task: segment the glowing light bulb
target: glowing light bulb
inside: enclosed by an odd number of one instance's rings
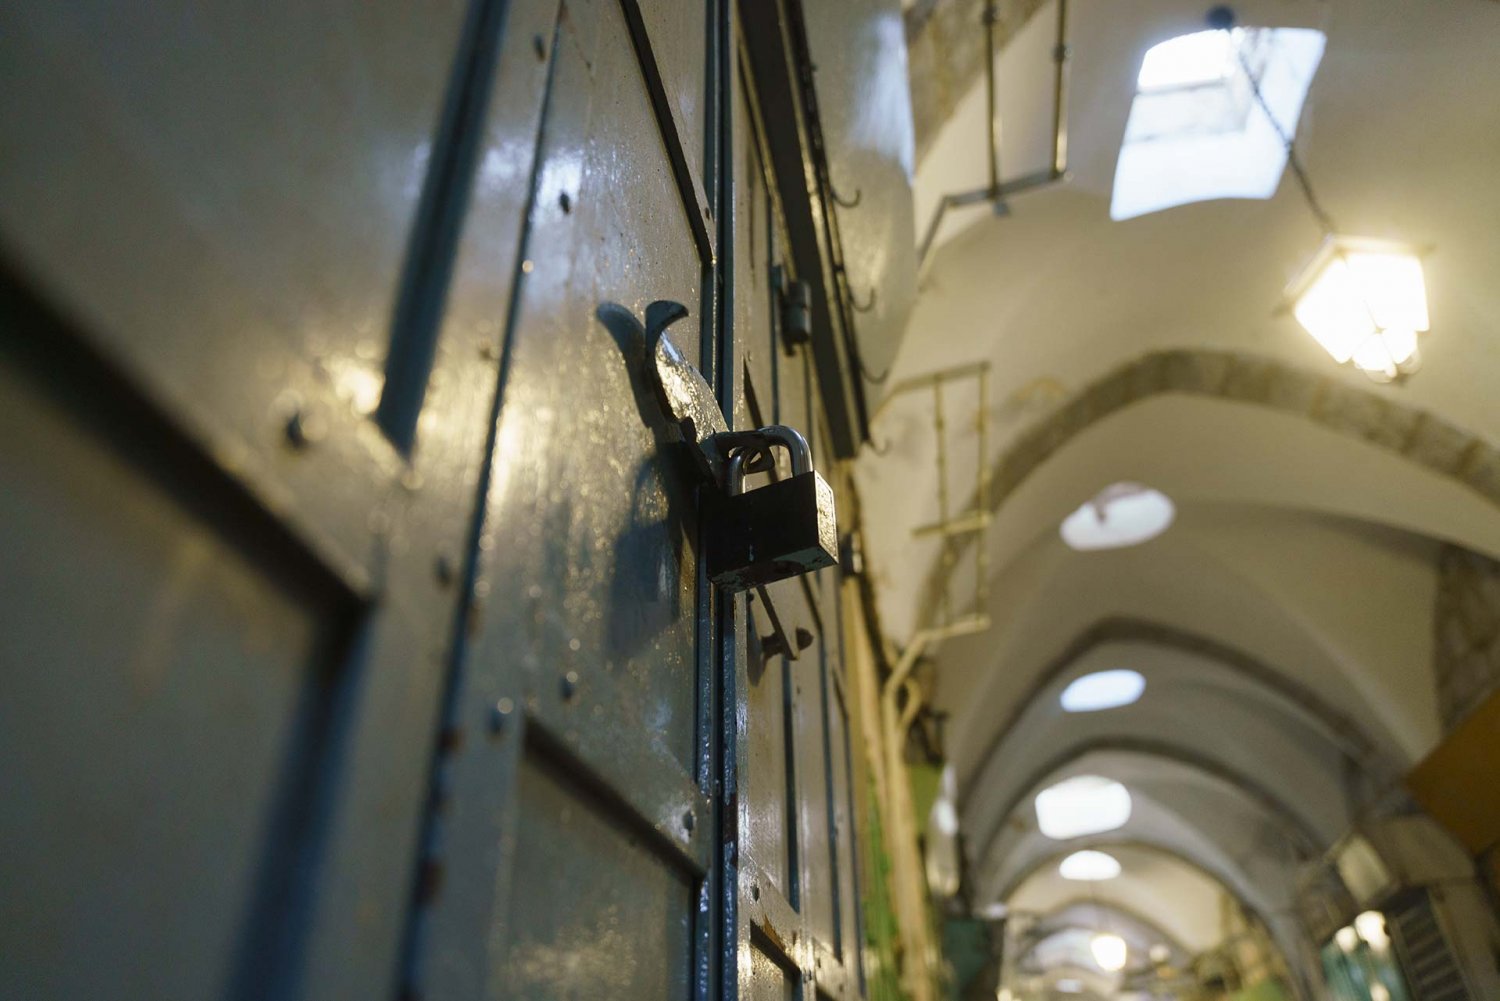
[[[1380,912],[1372,911],[1367,911],[1360,914],[1355,918],[1353,926],[1358,936],[1376,950],[1381,951],[1389,947],[1390,941],[1384,917]]]
[[[1110,933],[1104,933],[1094,936],[1090,943],[1090,949],[1094,959],[1101,969],[1107,972],[1117,972],[1125,966],[1128,956],[1127,944],[1120,936]]]
[[[1431,329],[1423,268],[1417,252],[1400,244],[1343,238],[1329,238],[1292,287],[1292,312],[1299,323],[1339,363],[1349,362],[1377,381],[1386,382],[1413,371],[1420,365],[1418,334]]]

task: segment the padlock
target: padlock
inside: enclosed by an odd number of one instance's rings
[[[838,563],[838,540],[833,491],[812,466],[810,449],[804,437],[792,428],[776,425],[749,432],[733,432],[722,436],[729,457],[721,490],[707,489],[703,508],[705,520],[705,559],[708,575],[715,584],[736,592],[821,569]],[[743,490],[747,463],[753,455],[768,454],[776,444],[787,449],[791,459],[792,475],[752,490]]]

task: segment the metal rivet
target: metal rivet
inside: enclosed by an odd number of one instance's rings
[[[559,195],[559,204],[563,212],[566,214],[571,212],[572,202],[571,198],[567,192],[561,192]]]
[[[490,721],[490,728],[492,733],[498,734],[503,731],[506,721],[514,710],[514,703],[512,699],[505,697],[498,700],[491,712]]]
[[[533,36],[533,46],[536,57],[540,60],[545,59],[546,53],[546,48],[545,41],[542,35],[538,33]]]
[[[561,692],[564,699],[571,700],[576,696],[579,677],[577,671],[569,671],[563,677],[561,681]]]
[[[521,264],[521,271],[525,274],[530,274],[534,269],[534,262],[528,259],[523,261]]]
[[[757,901],[760,899],[760,890],[757,884],[752,884],[750,888],[751,899]]]
[[[685,812],[682,820],[682,824],[684,829],[690,836],[693,831],[695,826],[695,817],[693,811],[690,809]]]

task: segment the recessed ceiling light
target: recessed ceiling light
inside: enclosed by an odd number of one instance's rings
[[[1171,500],[1162,493],[1135,483],[1122,482],[1109,486],[1065,518],[1061,525],[1060,534],[1066,544],[1076,550],[1083,551],[1118,548],[1140,544],[1158,536],[1170,526],[1175,515],[1175,508]]]
[[[1085,775],[1064,780],[1038,793],[1035,799],[1039,828],[1044,835],[1056,841],[1113,830],[1123,826],[1130,818],[1132,806],[1129,791],[1118,782],[1102,777]]]
[[[1104,852],[1092,850],[1082,850],[1074,853],[1063,859],[1059,866],[1059,874],[1065,879],[1077,881],[1100,881],[1112,879],[1121,873],[1121,865],[1114,857]]]
[[[1140,699],[1145,687],[1145,678],[1137,671],[1126,669],[1112,669],[1088,674],[1075,679],[1063,691],[1060,698],[1061,707],[1068,712],[1092,712],[1130,705]]]

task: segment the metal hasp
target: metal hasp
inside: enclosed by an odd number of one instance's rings
[[[838,563],[838,538],[834,497],[830,486],[812,466],[811,450],[803,434],[779,424],[751,431],[730,431],[707,381],[670,339],[666,327],[688,313],[679,302],[655,301],[646,308],[647,341],[658,399],[669,418],[676,424],[712,486],[703,497],[705,563],[710,581],[728,590],[740,591],[822,569]],[[791,476],[747,492],[743,488],[745,474],[763,471],[775,474],[774,448],[782,447],[790,454]]]
[[[729,429],[712,389],[697,368],[690,363],[667,334],[669,325],[689,315],[686,306],[673,301],[657,300],[646,306],[646,339],[651,371],[659,402],[665,414],[676,424],[698,463],[701,472],[718,485],[724,483],[724,469],[727,457],[722,451],[719,436],[727,433]]]

